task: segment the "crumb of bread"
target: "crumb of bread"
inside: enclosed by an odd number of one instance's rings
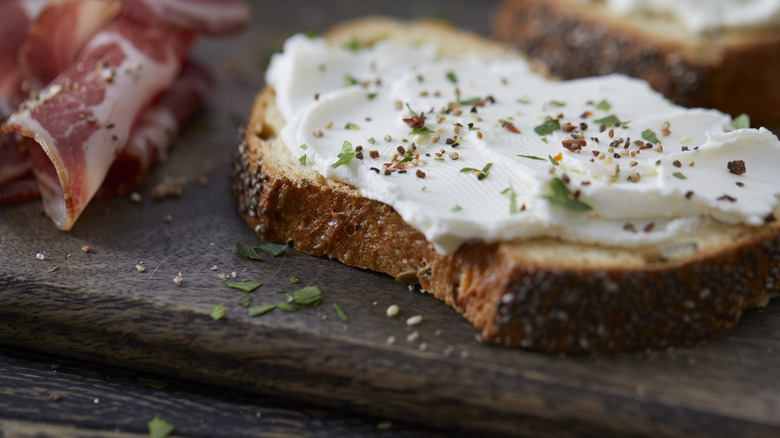
[[[138,263],[135,267],[137,271],[137,272],[142,273],[146,271],[146,268],[139,264]]]
[[[387,308],[386,313],[388,317],[393,317],[397,315],[399,313],[400,309],[397,305],[393,304]]]
[[[36,259],[40,260],[44,260],[45,259],[45,255],[42,253],[37,253],[36,255]]]
[[[419,344],[418,349],[421,351],[427,351],[428,347],[428,344],[425,342],[423,342]]]
[[[173,282],[178,286],[180,286],[183,280],[183,277],[181,272],[180,271],[176,277],[174,277]]]
[[[186,182],[185,178],[173,178],[169,177],[154,187],[152,194],[152,198],[156,200],[164,199],[168,197],[181,197],[183,193],[183,189]]]
[[[171,222],[172,224],[172,216],[169,214],[165,214],[162,219],[164,223],[170,224]]]
[[[129,197],[131,201],[135,203],[139,203],[142,202],[142,197],[140,193],[136,192],[132,192]]]
[[[386,341],[387,346],[388,345],[392,345],[395,343],[396,339],[397,338],[393,335],[389,335]]]
[[[216,271],[218,269],[217,265],[214,265],[210,268],[212,271]]]
[[[91,250],[90,246],[88,245],[83,245],[81,249],[83,253],[89,253]]]
[[[387,430],[391,428],[393,424],[392,421],[385,421],[378,423],[376,427],[379,430]]]
[[[420,334],[419,333],[418,331],[413,331],[406,337],[407,342],[414,342],[419,339]]]
[[[422,322],[423,318],[422,315],[416,315],[411,317],[406,320],[406,324],[409,326],[414,326],[418,325]]]
[[[224,282],[227,280],[227,275],[223,273],[219,275],[219,277],[223,283]]]
[[[198,177],[198,181],[199,185],[204,186],[204,187],[209,185],[210,184],[210,180],[207,176],[203,175],[202,175]]]

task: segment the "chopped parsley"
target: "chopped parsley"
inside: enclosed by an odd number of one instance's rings
[[[237,302],[237,304],[243,307],[249,308],[251,304],[251,300],[252,294],[250,293],[245,293]]]
[[[461,206],[456,204],[452,209],[452,212],[458,212],[462,210],[462,208]]]
[[[234,282],[230,282],[226,283],[228,287],[248,293],[254,290],[263,285],[263,282],[256,282],[243,280],[243,281]]]
[[[739,115],[739,116],[732,120],[731,124],[734,129],[750,129],[750,117],[744,113]]]
[[[482,101],[480,97],[475,97],[463,100],[460,99],[460,96],[458,96],[458,103],[465,106],[472,105],[474,105]]]
[[[518,211],[517,205],[516,194],[511,185],[500,193],[506,195],[509,199],[509,208],[510,214],[516,214]]]
[[[257,248],[249,245],[245,245],[240,243],[235,243],[236,247],[239,253],[245,257],[254,260],[260,261],[263,258],[254,250]]]
[[[672,174],[672,175],[677,178],[683,180],[687,179],[687,178],[683,173],[679,172],[676,172]]]
[[[349,320],[348,316],[347,315],[341,307],[337,303],[333,303],[333,306],[339,318],[342,322],[348,322]]]
[[[452,71],[448,71],[445,76],[448,81],[454,84],[456,84],[458,81],[456,76],[454,72]]]
[[[305,150],[309,147],[305,144],[302,144],[298,147],[301,149]]]
[[[368,100],[372,100],[377,97],[378,93],[374,92],[375,93],[368,93],[367,96]]]
[[[520,99],[517,99],[516,102],[522,104],[527,105],[531,103],[530,99],[524,98]]]
[[[289,280],[289,283],[292,284],[296,284],[300,283],[300,279],[294,276],[291,276]]]
[[[376,141],[374,137],[372,137],[367,140],[368,142],[369,143],[373,145],[377,142]]]
[[[301,289],[297,290],[292,293],[293,301],[298,305],[306,307],[311,306],[315,306],[320,304],[322,300],[322,293],[318,287],[314,286],[308,286]]]
[[[477,168],[466,167],[461,169],[460,172],[462,173],[473,172],[477,173],[478,179],[482,179],[486,178],[489,174],[490,169],[494,163],[490,162],[485,165],[482,170],[476,169]]]
[[[344,82],[346,86],[350,86],[362,84],[359,80],[352,76],[348,74],[344,74]]]
[[[601,125],[612,126],[617,126],[621,124],[621,121],[613,114],[611,115],[610,115],[600,119],[594,120],[594,123]]]
[[[288,247],[286,244],[266,243],[253,247],[260,250],[273,257],[276,257],[284,253]]]
[[[551,165],[557,166],[559,165],[558,161],[551,155],[548,155],[549,161],[553,164]]]
[[[553,107],[563,107],[567,104],[564,102],[553,100],[550,101],[546,104]]]
[[[307,154],[304,154],[299,158],[299,162],[303,165],[305,166],[307,163]]]
[[[558,119],[551,119],[546,121],[540,125],[534,127],[534,132],[541,136],[549,134],[562,128]]]
[[[216,321],[220,320],[224,318],[227,312],[227,308],[224,307],[223,303],[221,303],[213,308],[210,315],[212,319]]]
[[[535,160],[546,161],[545,159],[537,156],[531,155],[523,155],[519,154],[516,156]]]
[[[360,129],[359,126],[353,123],[349,122],[347,122],[344,127],[345,130],[358,130]]]
[[[280,303],[275,307],[287,312],[295,312],[299,310],[299,308],[296,304],[287,302],[282,302],[284,303]]]
[[[552,194],[543,197],[546,199],[552,204],[572,210],[577,211],[589,211],[593,209],[587,204],[581,201],[574,199],[573,195],[571,191],[560,178],[554,178],[550,180],[549,187],[552,192]]]
[[[415,128],[410,131],[409,135],[417,135],[430,134],[435,132],[425,127],[421,128]]]
[[[642,138],[647,141],[653,143],[659,143],[659,141],[655,132],[649,129],[647,129],[642,132]]]
[[[277,307],[277,305],[273,304],[275,305],[262,305],[250,307],[248,310],[249,316],[252,317],[259,316],[269,312]]]
[[[332,169],[342,165],[350,162],[354,158],[356,154],[352,151],[353,149],[352,144],[348,141],[344,141],[341,152],[337,155],[338,159],[332,166]]]
[[[348,43],[344,44],[344,48],[352,51],[356,51],[360,48],[360,44],[357,38],[352,38]]]
[[[611,104],[604,99],[603,99],[595,105],[595,108],[599,110],[605,111],[609,111],[611,108]]]
[[[169,436],[175,429],[173,425],[162,419],[157,416],[155,416],[153,420],[148,423],[148,426],[150,438],[165,438]]]

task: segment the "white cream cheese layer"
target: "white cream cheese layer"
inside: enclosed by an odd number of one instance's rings
[[[565,240],[630,247],[672,240],[712,220],[758,226],[764,224],[777,203],[780,186],[773,180],[780,160],[780,141],[766,129],[734,129],[731,118],[717,111],[676,107],[640,81],[617,75],[560,82],[550,81],[531,71],[525,60],[513,57],[488,62],[476,56],[453,58],[440,57],[435,46],[406,46],[385,42],[357,50],[329,46],[321,39],[297,35],[286,42],[283,53],[274,55],[266,80],[277,92],[277,103],[288,123],[280,135],[302,166],[308,166],[324,176],[356,186],[364,196],[393,206],[406,222],[422,232],[440,251],[448,254],[468,239],[499,240],[540,236],[558,237]]]
[[[673,19],[691,32],[699,34],[717,32],[721,30],[771,28],[780,26],[780,0],[604,0],[577,0],[594,3],[604,3],[614,13],[625,16],[634,15],[640,16],[648,14],[657,17],[665,17]]]

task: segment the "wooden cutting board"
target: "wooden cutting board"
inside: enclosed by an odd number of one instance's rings
[[[283,255],[252,262],[236,252],[235,243],[260,244],[235,211],[228,176],[239,123],[262,85],[263,60],[294,30],[324,29],[342,18],[368,12],[362,2],[345,2],[334,9],[295,1],[273,7],[310,12],[296,18],[277,12],[258,15],[257,1],[253,28],[237,39],[199,44],[196,56],[215,67],[220,85],[200,113],[186,128],[167,163],[157,168],[139,191],[144,199],[138,204],[126,198],[92,202],[71,233],[56,231],[36,201],[0,209],[0,340],[2,344],[221,385],[388,418],[485,433],[543,436],[614,435],[626,436],[765,437],[780,435],[780,302],[774,301],[765,310],[748,312],[732,336],[696,348],[597,355],[566,355],[515,350],[480,344],[477,331],[445,304],[385,276],[287,250]],[[279,303],[285,296],[276,292],[315,284],[324,292],[322,305],[292,313],[277,310],[253,318],[237,301],[244,293],[228,288],[219,276],[236,272],[236,278],[265,283],[252,294],[252,305]],[[490,8],[464,1],[451,4],[458,12],[449,17],[456,24],[488,32]],[[183,196],[157,201],[150,199],[153,187],[170,176],[186,180]],[[403,16],[436,15],[436,10],[414,10],[414,2],[401,1],[378,11]],[[209,314],[219,303],[227,309],[226,317],[216,322]],[[386,317],[386,308],[394,303],[402,309],[397,317]],[[418,314],[423,323],[410,328],[404,320]],[[341,306],[350,319],[343,323],[333,305]],[[180,286],[172,281],[181,273]]]

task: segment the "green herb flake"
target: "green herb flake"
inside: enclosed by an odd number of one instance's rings
[[[534,132],[541,136],[549,134],[562,128],[558,119],[551,119],[546,121],[542,124],[534,127]]]
[[[543,142],[547,144],[548,142],[548,141],[546,137],[542,137],[541,140]]]
[[[552,178],[549,184],[552,194],[544,197],[546,199],[552,204],[566,208],[570,210],[583,212],[592,210],[592,208],[587,204],[573,198],[573,194],[570,190],[560,178]]]
[[[378,95],[378,93],[374,93],[369,93],[367,94],[367,98],[368,100],[372,100],[376,98]]]
[[[368,142],[369,143],[373,145],[377,142],[376,141],[374,137],[372,137],[367,140]]]
[[[673,172],[673,176],[677,178],[682,180],[686,180],[687,178],[683,173],[679,172],[675,172],[674,174]]]
[[[275,309],[278,306],[274,304],[272,305],[265,305],[253,306],[248,309],[249,316],[251,317],[260,316],[269,312]]]
[[[357,38],[352,38],[350,41],[343,46],[346,50],[356,51],[360,48],[360,44]]]
[[[320,304],[322,300],[322,293],[318,287],[314,286],[308,286],[301,289],[294,291],[292,295],[295,304],[305,307],[315,306]]]
[[[239,243],[235,243],[236,246],[239,253],[245,257],[254,260],[260,261],[263,258],[255,252],[255,247]]]
[[[165,438],[169,436],[175,429],[173,425],[162,419],[157,416],[155,416],[153,420],[148,423],[148,426],[150,438]]]
[[[554,107],[563,107],[567,104],[566,103],[561,101],[552,100],[548,102],[547,105]]]
[[[454,84],[456,84],[458,81],[456,76],[454,72],[452,71],[448,71],[445,76],[448,81]]]
[[[483,173],[485,178],[489,175],[490,170],[493,164],[494,163],[490,162],[483,167],[482,172]]]
[[[347,122],[344,127],[345,130],[358,130],[360,129],[359,126],[353,123],[349,122]]]
[[[600,119],[594,120],[594,123],[601,125],[612,126],[616,126],[621,124],[621,121],[614,115],[610,115]]]
[[[649,142],[654,143],[659,143],[659,141],[655,132],[649,129],[645,129],[641,134],[643,139]]]
[[[292,284],[296,284],[300,283],[300,279],[294,276],[291,276],[289,280],[289,283]]]
[[[349,86],[360,85],[361,83],[359,80],[352,76],[348,74],[344,74],[344,82],[345,86]]]
[[[470,105],[474,105],[482,101],[482,99],[478,97],[473,97],[468,99],[462,100],[458,96],[458,104],[466,106]]]
[[[431,134],[435,132],[425,127],[422,128],[418,129],[416,128],[411,130],[409,134],[410,135],[416,135]]]
[[[537,156],[531,155],[523,155],[519,154],[516,156],[535,160],[546,161],[545,159]]]
[[[228,287],[248,293],[254,290],[263,285],[263,282],[257,282],[249,281],[243,280],[245,281],[231,282],[226,283]]]
[[[255,247],[253,247],[260,250],[273,257],[276,257],[284,253],[289,246],[285,244],[269,243],[265,243]]]
[[[309,147],[305,144],[302,144],[298,147],[301,149],[305,150]]]
[[[558,161],[551,155],[548,155],[549,161],[553,164],[551,165],[557,166],[559,165]]]
[[[348,141],[344,141],[341,152],[337,155],[338,159],[332,166],[332,169],[348,163],[354,158],[356,154],[351,150],[353,149],[352,144]]]
[[[299,162],[303,165],[305,166],[307,163],[307,154],[304,154],[299,158]]]
[[[213,308],[210,315],[212,319],[216,321],[220,320],[224,318],[227,312],[227,307],[226,309],[222,303]]]
[[[517,99],[516,102],[525,105],[527,105],[531,103],[530,99],[524,98],[520,99]]]
[[[147,378],[138,378],[138,381],[144,385],[155,389],[163,389],[169,386],[169,384],[165,382],[158,380]]]
[[[516,194],[512,186],[511,186],[501,192],[501,194],[506,195],[509,199],[509,208],[510,214],[514,214],[518,213]]]
[[[349,321],[349,319],[347,315],[341,307],[341,306],[336,303],[333,303],[333,306],[340,320],[345,323]]]
[[[304,32],[304,36],[306,36],[306,38],[311,39],[315,38],[317,35],[317,33],[315,31],[311,30]]]
[[[460,173],[473,172],[479,172],[479,170],[478,169],[469,167],[465,167],[460,170]]]
[[[739,115],[739,116],[732,120],[731,124],[734,129],[750,129],[750,117],[744,113]]]
[[[452,209],[452,212],[458,212],[462,210],[462,208],[461,206],[456,204]]]
[[[611,108],[611,104],[609,103],[604,99],[603,99],[595,105],[595,108],[599,110],[605,111],[609,111]]]
[[[283,302],[275,306],[278,308],[286,312],[295,312],[299,310],[298,306],[292,303]]]
[[[434,161],[443,162],[445,161],[445,159],[440,157],[436,157],[438,158],[434,158]]]
[[[237,302],[237,304],[243,307],[248,308],[250,307],[251,303],[252,294],[250,293],[245,293]]]

